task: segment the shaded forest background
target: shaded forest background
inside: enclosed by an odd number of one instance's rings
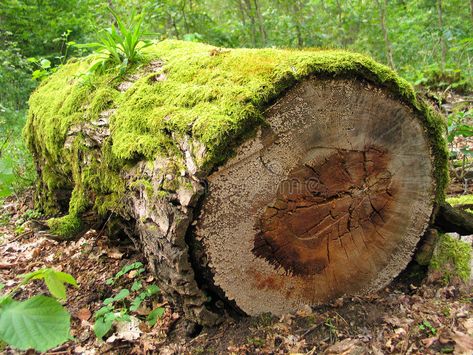
[[[158,39],[173,38],[189,41],[198,41],[224,47],[275,47],[290,48],[313,47],[349,49],[371,55],[377,60],[390,66],[415,85],[438,93],[452,90],[462,93],[471,91],[473,74],[473,0],[282,0],[164,0],[160,1],[140,0],[99,1],[95,0],[0,0],[0,198],[30,185],[34,179],[34,171],[30,157],[21,139],[21,130],[24,125],[29,96],[36,86],[69,58],[87,55],[87,50],[77,48],[73,44],[93,42],[97,33],[112,24],[114,19],[107,7],[113,8],[123,20],[130,19],[133,13],[145,13],[144,27],[150,38]]]

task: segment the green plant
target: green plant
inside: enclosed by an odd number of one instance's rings
[[[135,280],[130,289],[124,288],[122,289],[112,297],[107,298],[103,300],[103,307],[98,310],[94,316],[95,320],[94,327],[94,331],[97,338],[103,338],[112,328],[114,322],[119,321],[130,321],[130,313],[135,312],[139,309],[143,301],[158,293],[160,290],[157,286],[152,284],[143,289],[143,283],[139,280]],[[136,270],[135,276],[140,275],[144,270],[142,262],[136,262],[129,265],[124,266],[120,271],[105,282],[109,285],[114,285],[116,281],[129,272]],[[159,318],[164,314],[164,307],[156,307],[146,316],[146,320],[150,326],[154,326]]]
[[[52,67],[52,65],[51,61],[45,58],[40,58],[40,59],[33,57],[30,58],[28,58],[28,61],[32,63],[36,68],[37,69],[32,72],[32,79],[40,81],[46,79],[48,76],[57,71],[57,67]]]
[[[458,151],[454,150],[454,142],[455,138],[460,136],[467,137],[473,137],[473,127],[470,123],[473,119],[473,113],[472,109],[467,111],[463,111],[455,112],[449,115],[448,116],[448,133],[447,137],[451,158],[449,162],[450,167],[450,171],[452,171],[457,179],[464,182],[465,188],[465,194],[467,189],[467,182],[465,178],[466,173],[473,165],[472,159],[473,155],[473,151],[467,147],[459,149]]]
[[[28,210],[24,212],[21,216],[16,222],[17,225],[20,226],[27,221],[33,219],[37,219],[42,217],[43,215],[40,211],[33,209],[28,209]]]
[[[473,111],[471,110],[465,111],[455,112],[449,115],[448,116],[448,142],[451,143],[453,142],[454,138],[458,136],[469,137],[473,136],[473,127],[467,123],[467,121],[473,119]]]
[[[437,330],[429,321],[425,320],[423,320],[418,326],[419,330],[431,335],[435,336],[437,334]]]
[[[48,268],[43,268],[27,274],[21,275],[22,281],[9,292],[0,296],[0,340],[15,348],[22,350],[33,349],[42,352],[61,344],[70,339],[70,315],[57,300],[66,300],[66,283],[78,287],[76,280],[69,274]],[[13,297],[20,288],[35,279],[43,279],[52,297],[37,295],[23,301],[16,301]],[[1,290],[4,285],[0,285]]]
[[[125,266],[111,278],[107,279],[106,282],[107,285],[112,285],[121,277],[133,270],[137,270],[137,276],[146,270],[143,267],[143,263],[139,262],[135,262],[133,263]]]
[[[247,342],[257,347],[263,347],[265,344],[265,340],[258,337],[253,337],[255,338],[249,337],[251,338],[247,338]]]
[[[332,318],[327,318],[324,323],[324,325],[328,331],[329,333],[329,338],[331,343],[335,342],[337,340],[338,334],[338,330],[336,324],[335,325]]]
[[[117,26],[114,24],[109,28],[103,30],[98,33],[98,41],[86,44],[74,44],[78,48],[94,48],[97,56],[92,65],[88,70],[89,73],[100,72],[106,70],[109,65],[116,69],[118,68],[121,76],[125,73],[129,65],[133,64],[142,59],[142,54],[141,50],[151,44],[151,42],[143,40],[144,32],[142,26],[144,14],[136,15],[132,13],[130,23],[127,25],[110,7],[109,10],[115,19]]]

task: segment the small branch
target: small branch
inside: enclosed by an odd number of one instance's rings
[[[455,208],[463,210],[469,209],[473,209],[473,204],[471,203],[467,203],[469,204],[459,204],[452,206]]]
[[[7,145],[7,144],[11,137],[12,132],[10,131],[8,131],[8,132],[5,139],[1,145],[0,146],[0,158],[2,155],[3,151]]]
[[[469,235],[473,234],[473,215],[459,208],[453,207],[447,203],[443,203],[440,207],[435,220],[435,226],[445,232],[455,232],[461,235]]]

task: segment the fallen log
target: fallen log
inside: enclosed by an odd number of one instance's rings
[[[50,220],[51,233],[67,238],[84,226],[80,216],[93,209],[103,220],[120,219],[120,226],[141,245],[164,294],[185,311],[188,318],[202,324],[214,324],[219,317],[209,305],[209,295],[221,296],[249,315],[271,312],[278,315],[296,309],[302,304],[316,305],[344,295],[364,294],[384,287],[405,268],[426,228],[432,224],[436,209],[443,201],[447,175],[447,158],[443,119],[413,91],[412,87],[389,69],[364,56],[343,51],[294,51],[270,49],[220,49],[208,45],[166,40],[146,49],[144,65],[133,67],[125,77],[117,77],[117,73],[85,74],[95,57],[70,61],[41,85],[32,96],[25,134],[38,170],[37,204],[48,213],[57,213],[67,207],[67,216]]]

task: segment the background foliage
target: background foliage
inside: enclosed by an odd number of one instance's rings
[[[416,85],[461,91],[470,91],[473,74],[473,1],[463,0],[212,0],[110,0],[106,2],[95,0],[1,0],[0,17],[0,197],[29,184],[34,177],[31,161],[21,141],[21,129],[24,123],[28,96],[37,84],[68,58],[85,54],[86,49],[73,44],[95,42],[98,30],[115,25],[116,19],[108,9],[108,5],[123,19],[128,20],[132,13],[144,13],[143,30],[158,39],[171,38],[203,42],[226,47],[314,47],[343,48],[365,53],[390,66]]]

